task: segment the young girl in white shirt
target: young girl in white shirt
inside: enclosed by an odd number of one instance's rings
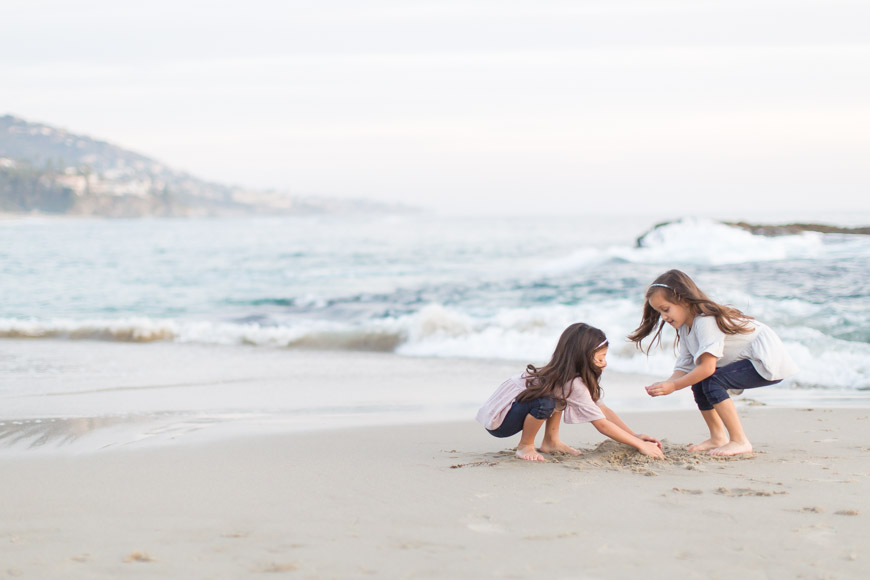
[[[678,270],[670,270],[656,279],[647,290],[641,324],[629,337],[642,350],[642,340],[653,333],[653,338],[646,352],[661,340],[661,333],[666,323],[677,329],[678,358],[672,375],[666,380],[647,386],[646,391],[653,397],[667,395],[690,386],[697,404],[710,432],[710,438],[702,443],[690,446],[689,451],[707,452],[720,457],[752,452],[752,446],[745,433],[729,393],[740,394],[745,389],[772,385],[797,372],[796,366],[785,350],[780,339],[770,328],[735,308],[715,303],[702,292],[688,275]]]
[[[560,419],[568,423],[591,422],[599,432],[617,441],[633,446],[646,456],[663,458],[661,443],[649,435],[635,433],[610,409],[600,401],[601,391],[599,380],[606,363],[608,341],[602,331],[583,323],[574,323],[563,332],[549,363],[539,368],[529,364],[525,372],[504,381],[477,414],[477,421],[483,424],[491,434],[497,437],[509,437],[522,432],[516,451],[517,458],[532,461],[547,461],[535,448],[535,438],[541,427],[546,424],[543,441],[539,450],[545,453],[558,452],[579,455],[580,451],[563,443],[559,436]]]

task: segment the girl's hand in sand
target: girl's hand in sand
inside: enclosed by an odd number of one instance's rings
[[[664,456],[663,452],[657,444],[650,442],[645,441],[637,448],[643,455],[663,460]]]
[[[672,394],[676,389],[675,384],[671,381],[662,381],[646,387],[645,388],[648,394],[654,397]]]
[[[636,436],[643,441],[655,443],[658,447],[659,449],[663,449],[661,442],[657,439],[651,436],[644,434],[637,434]]]

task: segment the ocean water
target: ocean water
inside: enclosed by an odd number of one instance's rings
[[[29,219],[0,221],[0,354],[4,339],[106,343],[193,345],[300,352],[309,349],[394,353],[404,357],[446,357],[545,363],[562,329],[574,321],[585,321],[604,330],[610,340],[609,365],[612,370],[666,377],[673,366],[672,329],[665,329],[665,346],[647,356],[624,339],[639,323],[645,288],[657,275],[672,267],[687,271],[714,300],[736,306],[777,330],[802,372],[772,389],[820,393],[861,393],[870,390],[870,236],[809,233],[778,237],[763,237],[704,218],[680,218],[648,235],[640,248],[636,240],[656,223],[641,216],[540,219],[496,219],[415,216],[113,220]],[[22,377],[19,358],[0,357],[0,377],[7,376],[1,392],[9,394],[28,387],[7,378]]]
[[[24,220],[0,222],[0,338],[39,338],[141,342],[159,341],[298,349],[315,348],[395,352],[401,355],[490,358],[542,361],[548,357],[562,328],[578,319],[600,327],[611,339],[610,365],[617,370],[658,374],[670,372],[674,352],[667,346],[648,357],[623,340],[638,325],[644,290],[654,277],[671,267],[685,270],[714,300],[734,305],[775,328],[803,369],[789,387],[870,390],[870,236],[807,233],[780,237],[759,236],[706,219],[685,218],[656,230],[637,248],[636,239],[655,225],[640,217],[546,220],[403,217],[342,217],[185,220]]]

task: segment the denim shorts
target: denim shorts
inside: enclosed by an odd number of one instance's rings
[[[750,360],[741,360],[719,368],[709,377],[692,386],[695,401],[701,411],[712,410],[715,405],[730,398],[727,389],[749,389],[773,385],[781,382],[781,380],[771,381],[764,379],[757,371]]]
[[[542,397],[540,398],[521,402],[515,401],[509,410],[502,423],[498,428],[486,431],[499,438],[509,437],[523,430],[524,423],[527,415],[543,420],[548,419],[554,412],[556,405],[555,399],[548,397]]]

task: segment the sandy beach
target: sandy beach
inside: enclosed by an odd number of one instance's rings
[[[0,111],[0,580],[870,580],[870,40],[868,2],[6,2],[0,12],[0,59],[6,58]],[[664,458],[653,459],[600,433],[593,424],[563,424],[557,441],[549,395],[567,420],[596,420],[599,430],[657,453],[621,429],[661,439]],[[544,461],[523,461],[515,453],[523,432],[497,439],[478,423],[526,429],[520,456],[542,459],[530,447],[530,416],[545,422],[536,437]],[[720,423],[733,439],[718,452],[752,452],[723,457],[689,451],[720,444]],[[530,411],[508,405],[528,396]]]
[[[689,454],[682,449],[703,435],[701,420],[691,411],[624,414],[630,426],[665,438],[667,460],[654,462],[603,438],[588,425],[565,426],[564,440],[585,450],[581,457],[553,457],[545,464],[531,464],[515,459],[508,449],[511,441],[492,438],[472,421],[233,437],[198,443],[110,449],[85,453],[6,453],[0,458],[2,507],[0,511],[0,573],[23,578],[239,578],[275,575],[302,578],[733,578],[866,578],[870,571],[866,548],[870,535],[870,444],[867,439],[870,413],[867,409],[774,409],[742,405],[740,413],[757,449],[752,455],[727,460]]]

